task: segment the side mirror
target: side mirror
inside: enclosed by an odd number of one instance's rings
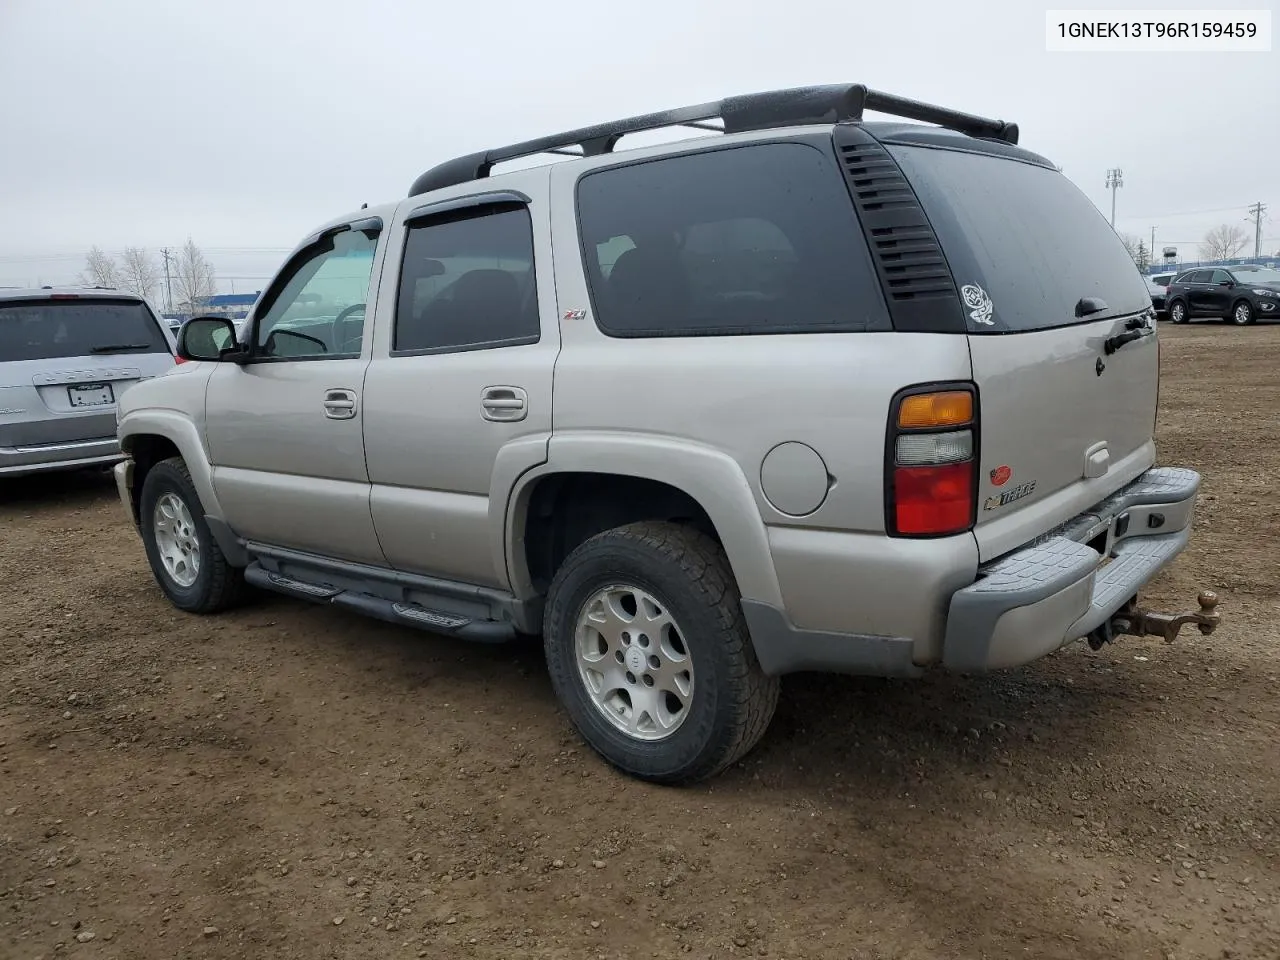
[[[220,317],[196,317],[186,322],[178,333],[177,350],[180,357],[190,361],[220,361],[228,358],[228,354],[239,354],[239,348],[234,325],[230,320]]]
[[[1219,285],[1225,287],[1232,287],[1236,284],[1231,280],[1222,280],[1224,281],[1219,281]]]

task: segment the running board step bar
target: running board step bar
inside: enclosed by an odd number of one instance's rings
[[[359,593],[325,584],[313,583],[269,571],[255,561],[244,570],[245,580],[253,586],[312,602],[331,603],[388,622],[452,636],[471,641],[489,643],[503,643],[515,639],[515,628],[510,623],[488,620],[477,620],[429,608],[410,602],[389,600],[366,593]]]

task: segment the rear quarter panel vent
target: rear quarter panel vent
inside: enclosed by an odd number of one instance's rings
[[[885,295],[895,330],[915,332],[966,333],[966,328],[958,292],[940,244],[904,174],[884,147],[862,128],[855,125],[838,125],[833,135],[835,148]]]

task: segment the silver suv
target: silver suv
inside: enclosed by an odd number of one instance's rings
[[[175,368],[174,340],[148,303],[133,295],[103,288],[0,289],[0,477],[108,464],[122,459],[115,425],[118,398],[133,385]]]
[[[770,92],[633,118],[455,159],[422,174],[404,200],[338,217],[303,241],[257,303],[241,344],[225,319],[192,319],[181,332],[182,373],[133,390],[124,402],[118,487],[162,589],[180,609],[209,614],[234,602],[246,584],[484,643],[541,633],[553,686],[578,732],[603,757],[634,776],[671,783],[710,776],[747,753],[769,725],[783,673],[812,670],[915,678],[931,667],[973,672],[1025,664],[1081,637],[1098,646],[1120,633],[1173,635],[1189,621],[1209,633],[1218,622],[1212,595],[1184,618],[1139,609],[1136,592],[1187,545],[1200,477],[1190,470],[1155,466],[1158,342],[1146,285],[1104,217],[1050,162],[1017,146],[1017,127],[867,90],[859,85]],[[624,134],[677,125],[706,128],[706,137],[621,152],[613,149]],[[494,164],[542,153],[572,154],[565,161],[496,175]],[[864,108],[926,122],[863,122]]]

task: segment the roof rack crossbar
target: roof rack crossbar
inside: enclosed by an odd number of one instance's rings
[[[541,154],[587,157],[611,153],[622,136],[661,128],[682,127],[727,133],[818,123],[835,123],[862,120],[865,109],[939,125],[974,137],[995,138],[1016,145],[1019,131],[1016,124],[977,116],[870,89],[863,84],[814,86],[762,92],[621,119],[454,158],[423,173],[411,186],[409,196],[488,177],[495,164]]]

